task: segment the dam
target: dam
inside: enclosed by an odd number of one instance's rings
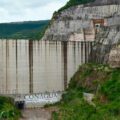
[[[28,95],[49,92],[63,91],[66,89],[69,82],[74,73],[76,72],[79,67],[79,65],[86,63],[89,61],[89,57],[92,52],[92,48],[94,44],[94,42],[83,42],[78,41],[76,42],[72,41],[66,42],[68,41],[40,41],[20,40],[0,40],[0,94],[5,95],[23,95],[30,94]]]

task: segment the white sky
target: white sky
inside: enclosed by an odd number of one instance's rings
[[[0,0],[0,23],[8,22],[25,21],[43,20],[50,19],[52,16],[53,12],[57,10],[63,6],[65,5],[68,0]]]

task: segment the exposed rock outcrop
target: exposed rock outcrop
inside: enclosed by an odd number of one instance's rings
[[[120,26],[118,25],[114,26],[107,27],[106,29],[104,28],[100,30],[102,31],[98,32],[100,33],[96,35],[96,40],[95,38],[96,42],[95,47],[93,49],[93,55],[92,60],[97,62],[98,63],[108,63],[111,50],[115,48],[115,46],[117,46],[120,42]]]
[[[84,41],[95,40],[96,34],[96,32],[98,32],[100,27],[103,26],[108,27],[118,25],[120,25],[120,21],[119,23],[120,17],[120,5],[113,5],[95,6],[91,6],[87,7],[82,5],[78,5],[65,10],[62,12],[54,16],[51,22],[51,24],[46,31],[44,36],[43,39],[44,40],[51,40],[72,41]]]
[[[43,39],[44,40],[51,40],[70,41],[95,41],[95,43],[96,43],[93,51],[94,55],[92,59],[100,63],[108,63],[109,59],[109,55],[112,48],[120,42],[120,0],[96,0],[95,2],[83,5],[74,6],[65,10],[58,14],[55,14],[52,19],[51,24],[46,31],[44,36]]]
[[[119,46],[115,46],[110,52],[109,57],[109,63],[112,68],[119,68],[120,66],[120,45],[117,45]]]
[[[86,102],[89,102],[87,103],[95,107],[96,107],[96,106],[93,101],[93,98],[96,96],[94,94],[88,93],[83,93],[83,97]]]
[[[120,4],[120,1],[118,0],[96,0],[93,2],[86,5],[99,5],[97,6],[103,5],[107,5],[116,4]]]

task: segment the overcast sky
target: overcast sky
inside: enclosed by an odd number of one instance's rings
[[[42,20],[49,19],[51,18],[54,11],[57,10],[64,5],[65,5],[65,3],[69,0],[0,0],[0,23],[9,22],[23,21],[27,21],[32,20],[32,21],[37,20]]]

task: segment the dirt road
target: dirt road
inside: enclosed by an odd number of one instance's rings
[[[49,110],[41,109],[25,109],[27,110],[23,110],[22,113],[22,118],[19,120],[50,120],[51,118],[51,112],[47,111]]]
[[[56,111],[56,108],[43,108],[39,109],[26,109],[22,111],[22,118],[19,120],[51,120],[51,115],[53,111]]]

